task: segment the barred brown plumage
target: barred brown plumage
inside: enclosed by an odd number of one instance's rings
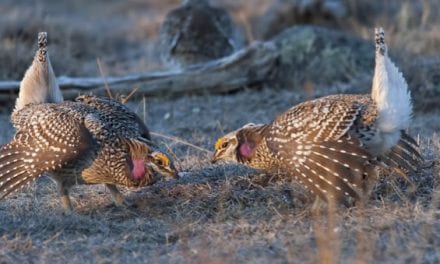
[[[366,196],[377,176],[376,167],[382,160],[387,166],[400,167],[411,172],[416,171],[422,159],[416,143],[404,130],[408,127],[412,108],[407,85],[401,74],[388,57],[382,29],[376,29],[376,64],[371,95],[332,95],[301,103],[276,117],[270,124],[249,124],[220,138],[216,143],[213,162],[221,160],[240,162],[254,168],[272,171],[281,171],[293,177],[313,193],[326,200],[335,199],[339,202],[346,203]]]
[[[227,56],[244,46],[244,38],[238,28],[233,22],[226,10],[216,7],[211,6],[208,0],[183,0],[182,5],[172,10],[167,14],[165,19],[161,26],[158,43],[162,59],[165,64],[170,67],[182,67],[192,64],[205,62]]]
[[[127,107],[115,100],[93,96],[80,96],[74,101],[63,101],[60,90],[57,86],[46,48],[47,34],[39,33],[39,48],[32,64],[26,73],[21,84],[19,97],[11,117],[12,122],[17,131],[13,139],[0,149],[0,199],[4,197],[45,173],[49,174],[57,183],[64,208],[72,209],[67,190],[74,184],[106,184],[117,204],[124,204],[124,198],[114,184],[132,187],[138,187],[152,184],[154,173],[170,177],[177,177],[177,173],[171,161],[151,141],[148,129],[138,116]]]

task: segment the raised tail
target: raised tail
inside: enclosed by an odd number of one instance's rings
[[[38,35],[38,50],[37,50],[32,63],[26,72],[21,82],[20,87],[19,95],[17,99],[14,111],[18,111],[28,104],[32,103],[36,104],[40,103],[61,102],[63,101],[63,97],[56,81],[56,79],[49,57],[47,49],[47,32],[40,32]]]
[[[407,128],[410,122],[412,114],[412,108],[411,97],[408,88],[408,86],[402,74],[388,56],[387,46],[385,41],[383,28],[375,28],[375,35],[376,50],[375,61],[375,68],[372,86],[372,98],[375,102],[377,106],[379,114],[378,115],[377,125],[380,131],[384,133],[396,133]]]

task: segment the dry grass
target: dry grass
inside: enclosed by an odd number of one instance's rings
[[[267,122],[278,113],[303,100],[308,95],[288,90],[259,89],[227,95],[186,96],[179,98],[161,97],[129,102],[129,106],[144,117],[151,130],[160,134],[173,136],[180,140],[155,137],[176,156],[179,169],[188,173],[181,179],[157,184],[141,189],[122,189],[133,207],[119,208],[112,205],[110,192],[103,186],[78,186],[71,191],[75,213],[66,215],[61,208],[54,184],[44,176],[27,189],[0,201],[0,263],[124,263],[128,262],[177,263],[232,263],[236,262],[269,263],[339,262],[346,263],[396,262],[433,263],[440,261],[440,214],[440,162],[440,124],[439,113],[416,113],[410,132],[419,136],[426,167],[418,175],[410,175],[415,187],[395,175],[389,175],[377,184],[371,199],[364,208],[336,209],[336,213],[313,214],[310,208],[313,201],[303,189],[282,175],[267,175],[239,166],[229,165],[213,166],[209,164],[209,153],[182,143],[187,142],[211,151],[216,137],[247,122]],[[100,75],[96,60],[100,58],[103,74],[119,74],[159,67],[152,46],[160,22],[169,5],[179,1],[130,1],[124,4],[116,1],[81,1],[50,5],[43,2],[36,4],[36,15],[24,3],[8,0],[0,4],[6,15],[1,17],[0,38],[0,78],[20,78],[30,61],[36,30],[47,29],[52,39],[51,55],[57,73],[75,75]],[[0,144],[5,143],[12,135],[12,130],[7,121],[11,106],[1,108],[0,121],[3,125],[0,134]],[[242,12],[249,16],[262,12],[247,6],[247,1],[238,1],[245,7]],[[233,5],[235,1],[216,1],[217,4]],[[425,52],[431,55],[434,49]]]

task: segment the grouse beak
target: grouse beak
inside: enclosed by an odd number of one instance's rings
[[[179,173],[176,171],[174,171],[171,176],[173,179],[179,179]]]
[[[179,178],[179,174],[177,170],[175,169],[171,169],[173,170],[170,170],[165,173],[164,174],[165,178],[170,179],[177,179]]]
[[[217,150],[214,154],[212,159],[211,160],[211,164],[213,164],[218,163],[216,162],[220,160],[217,153],[218,153]]]

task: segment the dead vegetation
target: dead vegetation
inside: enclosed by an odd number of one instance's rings
[[[110,192],[103,186],[77,186],[72,192],[72,200],[76,213],[67,215],[61,208],[54,184],[44,176],[29,188],[0,201],[0,263],[32,263],[37,262],[60,263],[124,263],[128,262],[177,263],[231,263],[235,262],[270,263],[338,262],[347,263],[395,262],[432,263],[440,261],[440,223],[439,219],[440,197],[440,132],[439,112],[416,112],[410,133],[419,139],[425,161],[424,168],[416,175],[411,175],[411,185],[396,174],[388,175],[378,183],[368,204],[364,208],[338,209],[329,216],[324,209],[319,215],[309,209],[313,201],[303,189],[281,175],[262,174],[241,166],[226,165],[214,166],[209,164],[210,152],[217,136],[248,122],[267,122],[278,113],[305,99],[309,95],[290,88],[278,89],[263,88],[222,95],[188,95],[177,98],[168,96],[131,99],[128,104],[144,119],[153,132],[174,138],[155,137],[177,157],[177,166],[186,173],[185,177],[140,189],[123,189],[124,193],[133,205],[127,208],[119,208],[112,205]],[[159,67],[152,48],[156,30],[167,8],[179,1],[141,1],[131,0],[124,4],[114,1],[95,1],[88,7],[84,1],[54,4],[42,2],[36,6],[37,15],[31,13],[24,1],[17,2],[10,0],[1,2],[0,7],[7,11],[0,29],[0,75],[2,79],[20,79],[33,54],[34,33],[48,26],[49,35],[54,38],[51,56],[57,74],[84,76],[100,76],[96,58],[101,58],[104,74],[124,74]],[[13,132],[8,121],[10,105],[1,108],[0,144],[7,142]],[[344,86],[318,92],[314,95],[344,90]],[[230,7],[235,1],[213,1]],[[435,54],[435,48],[422,50],[426,54]],[[245,15],[254,13],[245,8]],[[188,142],[202,149],[181,143]],[[21,31],[11,25],[21,25]],[[403,35],[406,29],[395,31]],[[393,25],[391,18],[385,26]],[[406,61],[401,53],[399,59]]]

